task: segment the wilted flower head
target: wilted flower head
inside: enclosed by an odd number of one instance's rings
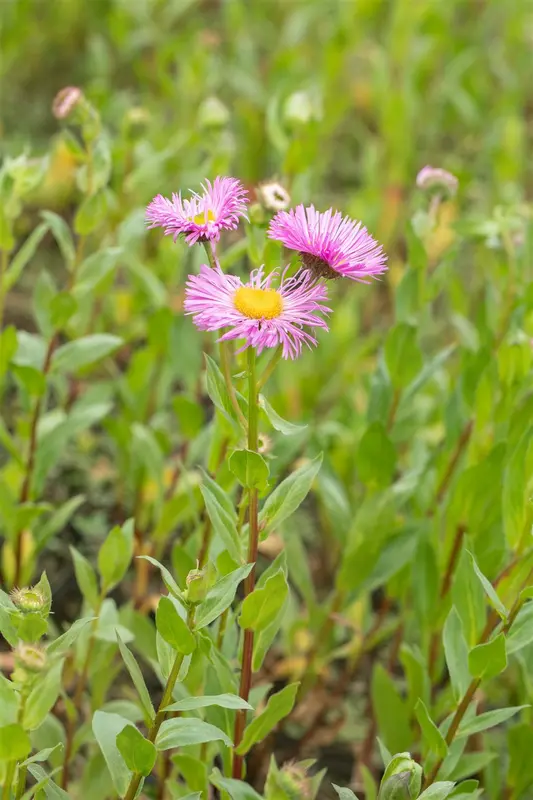
[[[20,644],[15,651],[15,658],[20,667],[30,672],[40,672],[46,667],[47,659],[45,651],[41,648],[34,645]]]
[[[58,119],[67,119],[82,98],[82,91],[77,87],[68,86],[62,89],[56,94],[52,106],[53,115]]]
[[[256,192],[257,198],[263,207],[271,211],[280,211],[288,208],[290,204],[290,196],[285,188],[279,183],[275,181],[269,181],[261,184],[257,187]]]
[[[459,183],[458,178],[451,173],[441,168],[437,168],[427,165],[420,170],[416,178],[416,185],[423,190],[436,189],[446,190],[451,195],[456,193]]]
[[[292,359],[300,355],[303,343],[309,346],[317,345],[317,340],[304,327],[328,329],[325,321],[320,314],[326,314],[331,310],[322,303],[328,298],[325,286],[316,283],[308,271],[299,272],[296,276],[286,279],[282,276],[276,289],[271,285],[279,275],[274,272],[265,277],[261,268],[252,272],[248,283],[243,284],[240,278],[203,265],[199,275],[190,275],[187,283],[184,307],[187,313],[193,315],[193,321],[199,329],[213,331],[227,327],[231,328],[219,340],[245,339],[244,348],[251,346],[260,354],[264,348],[274,348],[282,344],[282,357]]]
[[[10,597],[15,606],[21,611],[26,612],[35,612],[44,611],[47,605],[47,601],[42,591],[37,586],[32,588],[17,588],[12,590]]]
[[[156,196],[148,206],[146,216],[150,228],[163,227],[166,235],[172,235],[175,242],[179,235],[183,235],[190,246],[198,242],[218,241],[221,230],[235,229],[238,225],[239,218],[246,215],[247,192],[239,181],[231,177],[217,177],[213,183],[205,181],[202,194],[193,193],[189,199],[183,199],[180,193],[173,193],[171,200],[160,195]]]
[[[300,204],[294,210],[278,212],[271,222],[268,234],[270,238],[281,241],[286,247],[300,252],[303,265],[316,276],[328,279],[346,277],[366,283],[368,278],[383,273],[386,269],[386,257],[381,247],[368,232],[361,222],[357,222],[331,209],[323,213],[318,212],[313,205],[306,208]]]

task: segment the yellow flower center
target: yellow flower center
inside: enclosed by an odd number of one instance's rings
[[[192,220],[195,224],[202,225],[206,223],[206,216],[204,211],[192,217]],[[215,215],[213,211],[209,209],[207,213],[207,222],[215,222]]]
[[[280,316],[283,311],[283,300],[279,292],[273,289],[263,289],[247,287],[241,287],[236,292],[234,296],[234,304],[237,309],[247,317],[253,319],[272,319]]]

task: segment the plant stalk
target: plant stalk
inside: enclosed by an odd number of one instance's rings
[[[183,653],[177,653],[170,673],[165,686],[164,693],[153,721],[148,733],[148,740],[154,744],[160,728],[166,716],[166,709],[172,702],[174,688],[185,657]],[[132,776],[124,800],[134,800],[136,796],[143,777],[141,773],[135,772]],[[194,608],[191,608],[188,613],[187,622],[188,627],[192,630],[194,625]]]
[[[251,487],[248,491],[249,501],[248,519],[249,523],[249,537],[248,562],[254,565],[244,584],[244,594],[245,598],[252,593],[255,587],[256,570],[255,565],[257,560],[259,537],[258,512],[258,490]],[[254,348],[248,347],[248,383],[249,387],[248,400],[249,415],[248,424],[248,449],[254,452],[258,450],[258,401],[256,370],[256,358]],[[251,686],[254,637],[254,632],[250,629],[245,629],[243,643],[241,676],[239,694],[243,700],[248,701]],[[246,710],[238,710],[236,713],[234,739],[234,746],[238,747],[242,739],[246,722]],[[242,777],[244,761],[243,756],[234,753],[232,774],[234,778],[238,779]]]

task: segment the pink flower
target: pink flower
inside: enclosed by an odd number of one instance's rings
[[[313,205],[306,208],[300,205],[294,209],[279,212],[271,221],[268,234],[270,238],[281,241],[286,247],[299,251],[304,267],[312,271],[315,276],[329,279],[347,277],[358,281],[367,282],[367,278],[383,273],[386,269],[386,257],[381,247],[372,237],[361,223],[342,216],[340,212],[330,209],[324,213],[318,212]]]
[[[221,230],[235,229],[238,225],[240,217],[246,215],[247,192],[237,179],[229,177],[217,177],[213,183],[207,180],[203,186],[203,194],[193,193],[189,199],[182,199],[181,193],[173,193],[171,200],[158,194],[147,207],[146,217],[150,228],[163,227],[166,235],[173,235],[174,242],[179,235],[184,235],[186,241],[190,246],[198,242],[219,241]]]
[[[416,186],[422,189],[437,189],[446,190],[449,194],[454,195],[458,188],[459,182],[457,177],[451,173],[441,168],[426,165],[418,173],[416,179]]]
[[[240,278],[203,265],[199,275],[190,275],[187,282],[184,306],[186,313],[192,315],[195,324],[200,330],[216,331],[222,328],[230,328],[219,340],[245,339],[244,349],[249,346],[256,348],[259,355],[264,348],[274,348],[282,344],[284,359],[293,359],[301,354],[302,344],[309,346],[316,345],[318,341],[304,327],[329,329],[321,314],[326,314],[331,310],[321,303],[327,299],[327,290],[323,284],[318,284],[308,271],[300,271],[296,276],[286,279],[282,275],[277,289],[271,286],[275,278],[280,277],[276,271],[264,277],[263,268],[252,272],[248,283],[244,284]]]

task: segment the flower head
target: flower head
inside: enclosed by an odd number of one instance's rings
[[[279,274],[274,272],[265,277],[262,268],[252,272],[248,283],[243,284],[241,279],[203,265],[199,275],[190,275],[187,283],[184,307],[187,313],[193,315],[194,322],[199,329],[213,331],[227,327],[231,328],[220,339],[246,339],[244,347],[252,346],[260,354],[264,348],[274,348],[281,344],[284,359],[300,356],[303,344],[310,346],[317,344],[317,340],[305,328],[322,328],[327,330],[327,324],[320,314],[326,314],[331,310],[322,303],[327,299],[327,291],[324,285],[316,283],[309,271],[301,271],[296,276],[286,279],[282,275],[278,288],[273,288],[272,284]]]
[[[21,611],[26,612],[37,612],[45,610],[47,603],[45,596],[38,586],[30,588],[17,588],[12,590],[10,597],[15,606]]]
[[[15,656],[18,663],[22,668],[30,672],[40,672],[46,667],[47,661],[47,657],[45,651],[41,648],[35,645],[19,644],[15,652]]]
[[[427,165],[421,169],[417,175],[416,182],[417,187],[426,190],[434,189],[445,190],[452,196],[456,193],[459,183],[458,178],[451,173],[441,168],[438,168]]]
[[[160,195],[156,196],[147,207],[146,217],[150,228],[163,227],[166,235],[173,235],[174,242],[179,235],[184,235],[186,242],[190,245],[210,240],[218,241],[221,230],[236,229],[240,216],[245,216],[246,212],[247,192],[238,180],[230,177],[217,177],[213,183],[207,180],[203,186],[203,194],[193,193],[189,199],[183,199],[180,193],[173,193],[171,200]]]
[[[70,86],[62,89],[55,96],[52,106],[52,112],[57,119],[64,119],[68,118],[75,108],[82,100],[83,97],[81,89],[77,87]]]
[[[329,279],[345,277],[364,282],[370,277],[383,273],[386,269],[386,257],[381,247],[372,237],[361,223],[342,216],[340,212],[330,209],[323,213],[318,212],[313,205],[306,208],[301,204],[294,209],[278,212],[271,222],[268,234],[270,238],[281,241],[286,247],[299,251],[305,268],[313,272],[317,276]]]
[[[275,181],[268,181],[258,185],[256,192],[256,196],[260,203],[267,209],[271,211],[280,211],[288,208],[290,203],[290,196],[285,188],[279,183]]]

